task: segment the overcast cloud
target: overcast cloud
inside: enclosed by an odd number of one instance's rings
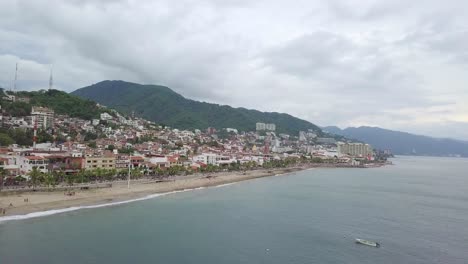
[[[435,0],[415,1],[352,1],[338,0],[316,1],[252,1],[236,0],[180,1],[125,0],[87,1],[31,0],[18,1],[0,1],[0,86],[9,88],[14,77],[15,63],[19,63],[18,89],[31,90],[47,88],[50,68],[53,64],[55,88],[70,91],[107,79],[119,79],[142,83],[167,85],[188,98],[261,110],[287,112],[320,125],[356,126],[369,125],[435,136],[452,137],[468,140],[468,1]]]

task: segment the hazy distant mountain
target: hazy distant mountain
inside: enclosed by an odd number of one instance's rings
[[[417,135],[404,132],[389,130],[376,127],[350,127],[345,129],[341,129],[335,126],[330,126],[322,129],[327,132],[344,136],[353,139],[366,142],[370,144],[375,148],[382,149],[390,149],[394,154],[409,155],[449,156],[458,155],[468,157],[468,142],[458,140],[443,138],[434,138],[426,136]]]
[[[144,85],[121,81],[104,81],[93,85],[76,90],[72,94],[85,98],[93,100],[99,103],[129,114],[134,111],[136,115],[158,123],[168,125],[172,127],[184,129],[194,129],[192,128],[204,129],[208,127],[223,128],[229,127],[238,129],[244,131],[254,131],[256,122],[275,123],[278,132],[284,132],[296,135],[302,130],[313,129],[317,131],[321,131],[319,127],[307,121],[292,116],[288,114],[271,112],[263,112],[241,108],[234,108],[229,106],[195,101],[186,98],[167,87],[155,85]]]

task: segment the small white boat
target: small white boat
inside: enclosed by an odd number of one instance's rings
[[[380,244],[377,242],[370,241],[362,239],[357,238],[356,240],[355,238],[355,242],[359,244],[375,247],[380,247]]]

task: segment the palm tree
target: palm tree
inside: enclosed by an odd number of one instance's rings
[[[163,170],[161,170],[158,166],[154,171],[154,172],[158,177],[158,178],[163,176],[164,173]]]
[[[169,176],[173,176],[177,174],[178,170],[177,166],[171,166],[173,167],[169,167],[168,172]]]
[[[112,169],[111,169],[107,171],[107,175],[106,175],[107,180],[113,180],[117,174],[117,170],[114,168]]]
[[[96,184],[98,183],[98,179],[100,179],[103,174],[103,170],[100,168],[96,168],[93,172],[95,177],[96,183]]]
[[[142,175],[142,174],[139,168],[135,168],[131,171],[131,175],[136,179],[140,178]]]
[[[41,174],[41,172],[36,168],[38,167],[33,167],[31,171],[30,173],[29,171],[30,180],[33,186],[33,190],[35,190],[37,184],[40,178]]]
[[[49,191],[50,189],[50,185],[54,185],[55,187],[54,179],[53,175],[51,173],[47,172],[42,175],[42,178],[45,184],[47,185],[48,189]]]
[[[118,170],[117,171],[118,179],[122,179],[128,174],[128,170],[126,169],[120,169]]]
[[[69,186],[72,186],[75,179],[74,180],[74,175],[72,174],[68,174],[66,175],[65,175],[67,183]]]
[[[5,168],[0,168],[0,192],[3,188],[4,182],[4,178],[7,173],[4,169]]]
[[[64,172],[60,170],[58,171],[54,171],[52,174],[53,179],[52,183],[52,187],[55,188],[57,184],[62,182],[64,177]]]
[[[87,172],[83,169],[81,170],[76,174],[77,178],[79,178],[81,182],[81,184],[83,184],[85,180]]]

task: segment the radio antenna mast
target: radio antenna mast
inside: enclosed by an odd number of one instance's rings
[[[53,86],[53,72],[52,65],[50,71],[49,86],[49,91],[52,90]]]
[[[18,67],[18,63],[16,63],[15,76],[14,83],[13,92],[16,93],[17,87],[17,81]]]

